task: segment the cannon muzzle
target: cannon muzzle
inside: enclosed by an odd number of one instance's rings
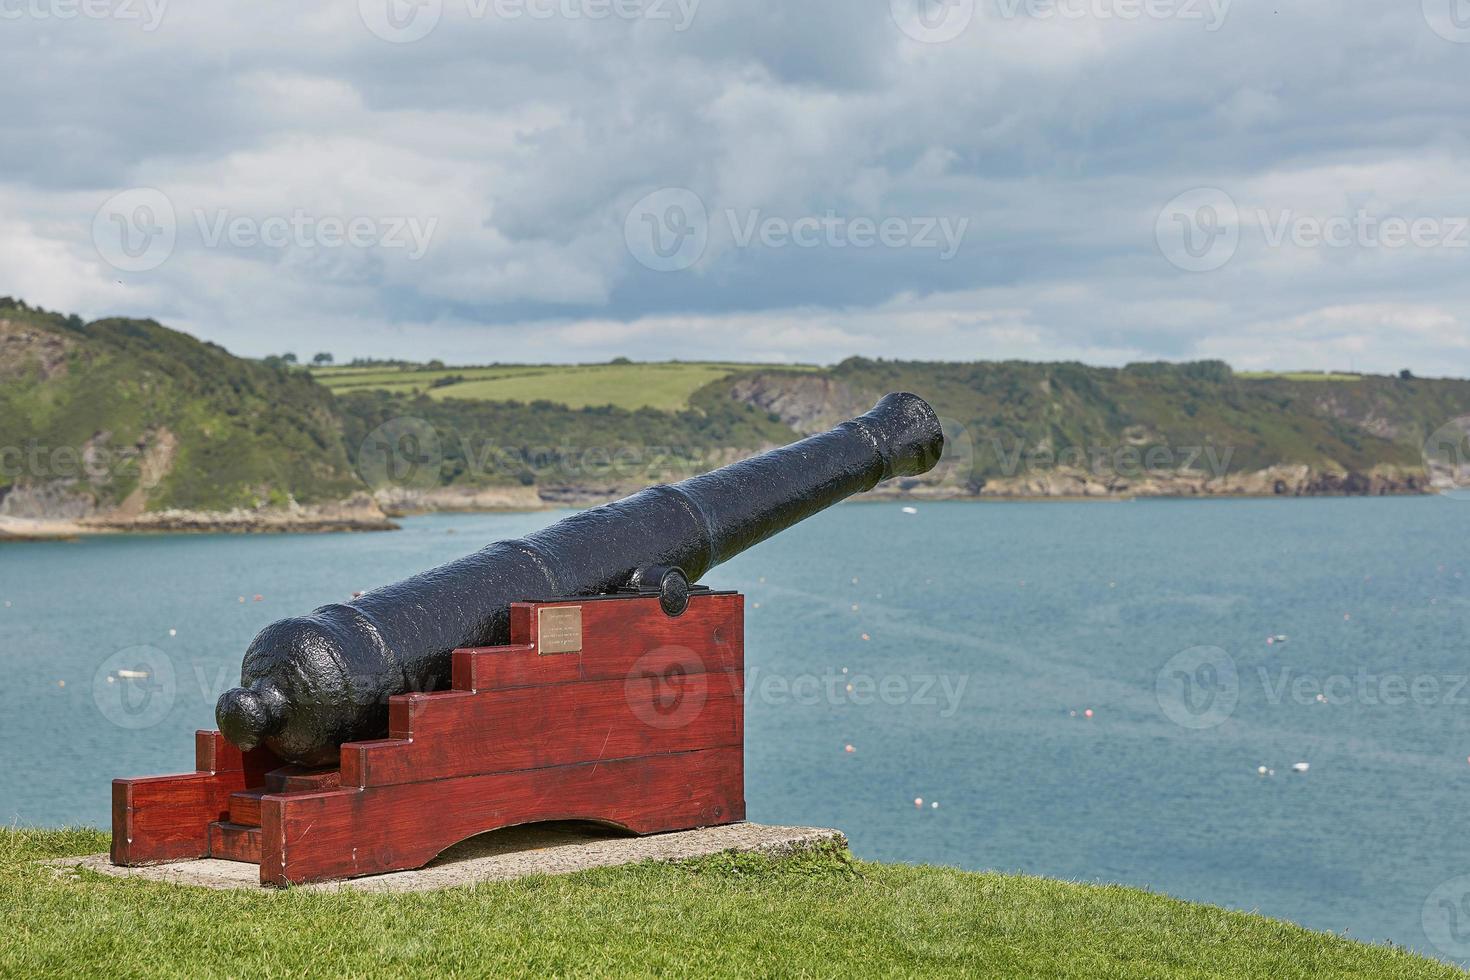
[[[384,737],[388,727],[388,698],[395,694],[437,690],[449,686],[453,649],[504,644],[509,637],[509,607],[513,602],[610,593],[653,576],[661,582],[696,581],[713,567],[827,507],[890,478],[922,474],[936,466],[945,444],[939,419],[923,398],[900,392],[885,396],[872,411],[823,433],[676,484],[651,487],[618,501],[581,512],[521,539],[494,543],[474,554],[366,594],[349,603],[324,606],[309,615],[266,626],[245,652],[241,686],[223,694],[215,712],[224,737],[245,750],[264,744],[286,760],[309,766],[336,765],[342,743]],[[677,598],[664,609],[676,615]]]

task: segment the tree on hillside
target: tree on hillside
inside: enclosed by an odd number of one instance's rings
[[[295,365],[299,362],[296,354],[291,352],[283,353],[280,358],[283,363]]]
[[[315,355],[313,359],[313,364],[317,366],[322,366],[331,365],[334,361],[334,356],[328,352],[322,352]]]

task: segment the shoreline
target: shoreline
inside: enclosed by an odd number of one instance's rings
[[[84,538],[115,536],[220,534],[251,535],[370,533],[402,530],[396,520],[433,514],[514,514],[586,508],[620,499],[621,495],[590,495],[576,499],[527,499],[530,495],[499,502],[434,500],[418,506],[385,506],[374,514],[313,513],[305,509],[293,512],[160,512],[133,518],[33,519],[0,516],[0,544],[79,541]],[[970,494],[907,492],[872,493],[844,501],[843,505],[958,503],[993,504],[1028,503],[1125,503],[1143,500],[1193,501],[1208,500],[1293,500],[1334,498],[1439,497],[1435,491],[1418,487],[1367,492],[1309,492],[1287,493],[1257,492],[1093,493],[992,493]]]
[[[74,541],[86,537],[151,534],[281,534],[390,531],[401,528],[366,494],[360,494],[346,500],[329,504],[221,511],[168,510],[130,514],[115,511],[69,519],[65,518],[0,516],[0,543],[16,543],[26,541]]]

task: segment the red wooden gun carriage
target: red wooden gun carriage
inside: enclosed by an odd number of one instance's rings
[[[452,689],[390,698],[388,738],[343,744],[340,767],[310,769],[286,764],[264,746],[241,752],[215,730],[196,733],[196,773],[113,782],[113,862],[128,865],[213,857],[259,864],[262,883],[281,885],[343,878],[421,867],[449,846],[482,832],[538,821],[586,820],[645,835],[743,820],[743,598],[736,593],[694,592],[680,617],[667,617],[657,596],[625,596],[513,605],[509,645],[454,650]],[[578,649],[543,654],[551,631],[551,644]]]

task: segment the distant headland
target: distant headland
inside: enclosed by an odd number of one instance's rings
[[[393,516],[435,510],[467,511],[581,506],[612,499],[657,481],[682,478],[802,436],[864,411],[885,391],[912,390],[929,399],[944,418],[950,446],[938,471],[882,491],[883,496],[922,500],[1419,494],[1433,491],[1426,443],[1470,416],[1470,381],[1343,373],[1243,374],[1218,361],[1098,368],[1075,363],[890,361],[850,358],[832,367],[695,362],[451,366],[440,362],[362,361],[337,366],[327,354],[246,359],[150,320],[82,320],[0,297],[0,540],[128,531],[306,531],[391,529]]]

